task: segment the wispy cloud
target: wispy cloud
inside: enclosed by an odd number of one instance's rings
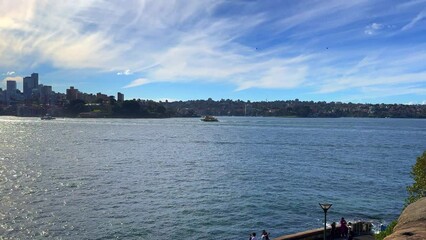
[[[231,85],[238,91],[254,88],[265,89],[293,89],[308,88],[313,92],[324,94],[353,90],[361,91],[374,91],[373,87],[405,87],[420,95],[413,89],[421,89],[426,71],[423,65],[425,53],[419,50],[413,52],[412,48],[422,49],[422,45],[403,47],[385,46],[397,35],[407,34],[426,17],[426,11],[413,12],[413,8],[419,9],[426,1],[418,0],[398,5],[397,10],[386,8],[388,1],[349,1],[331,0],[326,2],[318,1],[297,1],[291,2],[271,1],[267,3],[254,1],[198,0],[177,1],[157,0],[129,0],[124,4],[118,1],[98,0],[55,1],[49,0],[7,0],[0,3],[0,59],[4,72],[14,69],[18,73],[25,69],[47,65],[57,71],[75,71],[108,74],[112,76],[132,76],[134,80],[128,83],[128,77],[116,77],[117,84],[127,89],[158,82],[184,83],[193,82],[204,82]],[[396,34],[382,34],[396,30],[388,26],[399,26]]]
[[[373,23],[365,27],[364,33],[368,35],[372,35],[376,34],[379,30],[383,29],[384,25],[379,23]]]
[[[132,82],[122,88],[130,88],[139,86],[144,85],[152,82],[145,78],[138,78],[140,79],[136,79],[132,81]]]
[[[414,27],[417,23],[418,22],[422,20],[426,17],[426,11],[422,11],[407,24],[401,28],[401,31],[405,31]]]
[[[13,71],[7,71],[7,72],[2,74],[2,75],[11,76],[15,74],[15,72]]]
[[[382,76],[377,74],[369,75],[368,74],[364,75],[342,78],[337,79],[333,79],[329,84],[325,84],[320,90],[321,93],[330,93],[350,89],[356,88],[360,89],[364,87],[379,86],[399,86],[409,84],[417,84],[421,83],[426,82],[426,71],[421,73],[415,73],[395,75],[386,75]],[[416,92],[421,94],[424,90]],[[410,93],[414,93],[413,91]]]
[[[126,70],[118,72],[117,71],[117,75],[132,75],[133,73],[133,71],[132,73],[130,69],[126,69]]]
[[[316,84],[318,93],[325,94],[329,94],[341,92],[358,92],[356,99],[366,99],[393,96],[407,95],[408,94],[421,96],[425,94],[426,70],[422,64],[426,59],[426,52],[408,47],[407,48],[391,49],[387,48],[377,49],[368,53],[356,60],[346,60],[346,62],[352,62],[352,64],[342,66],[338,64],[331,64],[330,69],[325,72],[319,71],[319,74],[323,74],[324,78]]]
[[[413,0],[409,1],[404,1],[400,3],[402,4],[397,5],[397,8],[401,8],[416,7],[419,5],[425,4],[426,2],[426,0]]]

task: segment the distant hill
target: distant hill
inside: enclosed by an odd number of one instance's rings
[[[255,102],[236,100],[224,100],[216,101],[210,99],[206,100],[197,100],[168,102],[162,103],[174,117],[186,117],[207,115],[226,116],[263,116],[286,117],[361,117],[384,118],[426,118],[426,105],[383,104],[362,104],[358,103],[326,102],[301,101],[297,100],[277,101],[268,101]]]

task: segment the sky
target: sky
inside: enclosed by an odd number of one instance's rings
[[[125,99],[149,99],[159,101],[193,100],[211,98],[215,100],[226,99],[258,101],[290,100],[368,103],[426,104],[426,0],[326,0],[103,0],[78,0],[68,1],[46,0],[0,0],[0,87],[5,88],[7,80],[18,80],[18,88],[22,90],[22,78],[34,72],[39,73],[39,83],[52,86],[55,92],[65,92],[71,85],[85,93],[103,93],[116,96],[117,92],[124,93]]]

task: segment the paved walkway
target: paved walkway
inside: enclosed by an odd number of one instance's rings
[[[363,236],[358,236],[354,237],[354,240],[373,240],[375,239],[373,235],[361,235]]]
[[[355,240],[375,240],[374,236],[372,235],[359,235],[361,236],[356,236],[352,239]],[[333,240],[345,240],[345,238],[336,238]]]

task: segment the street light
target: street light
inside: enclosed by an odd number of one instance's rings
[[[326,219],[327,211],[331,208],[332,204],[324,203],[319,203],[319,204],[323,210],[324,212],[324,217],[325,215],[324,220],[324,240],[326,240]]]

